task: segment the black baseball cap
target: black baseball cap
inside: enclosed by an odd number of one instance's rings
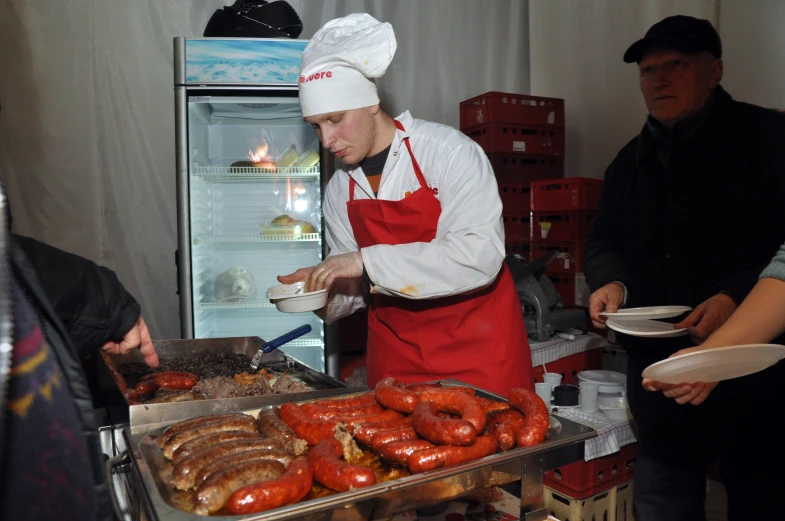
[[[624,54],[624,62],[629,63],[638,63],[647,49],[654,44],[691,54],[703,51],[707,51],[717,58],[721,58],[722,50],[720,36],[708,20],[681,15],[677,15],[666,18],[652,26],[647,32],[644,37],[630,46]]]

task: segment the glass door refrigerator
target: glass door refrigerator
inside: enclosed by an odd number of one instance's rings
[[[300,59],[307,41],[293,40],[176,38],[174,43],[178,213],[178,290],[180,298],[181,331],[183,338],[205,338],[256,336],[269,340],[308,323],[313,331],[283,346],[280,350],[319,371],[337,375],[337,357],[332,361],[323,323],[314,313],[287,314],[278,311],[265,297],[267,288],[277,285],[276,275],[292,273],[296,268],[317,265],[324,256],[321,202],[326,179],[323,173],[322,149],[312,128],[303,121],[297,96]]]

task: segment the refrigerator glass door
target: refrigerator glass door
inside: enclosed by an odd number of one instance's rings
[[[302,120],[296,89],[280,89],[235,95],[188,95],[189,210],[190,214],[191,272],[195,339],[257,335],[268,341],[307,323],[312,326],[312,332],[283,346],[281,350],[319,371],[324,371],[324,331],[322,322],[313,312],[290,314],[280,312],[264,297],[268,288],[278,284],[275,276],[290,273],[301,267],[315,266],[322,258],[321,176],[318,140],[312,128]]]

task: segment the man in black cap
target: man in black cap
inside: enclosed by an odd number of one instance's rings
[[[604,327],[604,312],[613,313],[620,307],[687,305],[695,309],[674,326],[688,329],[688,337],[657,339],[619,335],[628,355],[628,400],[636,423],[639,446],[634,499],[638,521],[703,520],[707,469],[712,461],[720,459],[728,495],[730,519],[775,519],[781,515],[772,501],[751,501],[755,497],[777,497],[785,483],[785,451],[774,426],[765,419],[781,407],[785,363],[744,378],[721,382],[700,406],[682,405],[685,399],[673,400],[669,388],[651,393],[641,387],[641,373],[646,367],[692,345],[701,343],[735,311],[785,238],[785,117],[777,112],[734,100],[719,84],[723,76],[722,48],[719,36],[709,21],[676,15],[659,22],[627,50],[623,59],[640,67],[640,85],[649,114],[641,133],[622,149],[607,170],[598,212],[585,249],[584,270],[591,289],[590,313],[595,326]]]

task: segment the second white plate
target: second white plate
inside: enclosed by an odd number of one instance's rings
[[[606,325],[611,329],[618,332],[632,336],[643,337],[667,338],[684,336],[689,334],[687,328],[674,329],[673,324],[654,320],[639,319],[635,320],[626,320],[608,319]]]
[[[625,320],[660,319],[671,318],[679,316],[693,309],[688,306],[651,306],[653,307],[630,308],[618,310],[616,313],[601,313],[599,315],[608,319]]]

